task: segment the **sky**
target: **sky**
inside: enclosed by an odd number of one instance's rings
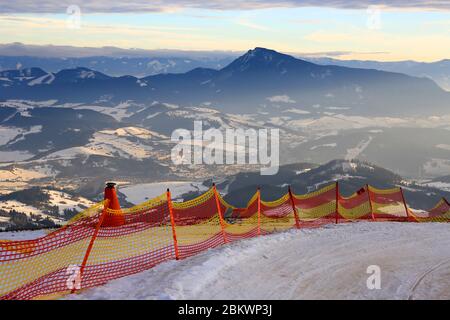
[[[388,61],[403,60],[434,61],[450,57],[450,1],[428,0],[395,0],[391,1],[373,0],[271,0],[267,1],[209,0],[133,0],[129,1],[109,0],[74,1],[56,0],[18,0],[14,1],[0,0],[0,43],[20,42],[25,44],[86,46],[91,47],[114,46],[123,48],[244,51],[256,47],[265,47],[284,52],[325,56],[343,59],[358,59]]]

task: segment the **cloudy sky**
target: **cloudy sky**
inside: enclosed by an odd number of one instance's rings
[[[428,61],[450,58],[450,0],[395,0],[391,1],[375,0],[274,0],[265,1],[211,0],[134,0],[130,1],[110,0],[72,1],[58,0],[0,0],[0,43],[22,42],[28,44],[45,44],[99,47],[104,46],[114,46],[126,48],[202,50],[228,50],[243,51],[257,46],[261,46],[292,53],[329,53],[339,58],[350,59],[404,60],[409,59]]]

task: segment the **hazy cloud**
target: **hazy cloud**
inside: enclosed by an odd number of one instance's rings
[[[390,52],[384,51],[370,51],[366,52],[346,51],[325,51],[321,52],[314,52],[302,53],[294,52],[289,54],[296,56],[300,58],[318,58],[327,57],[336,58],[353,55],[355,54],[362,55],[386,55],[390,54]]]
[[[93,56],[142,57],[156,57],[167,56],[179,58],[190,58],[203,59],[207,57],[212,58],[223,59],[228,58],[233,59],[245,53],[245,51],[209,51],[169,50],[152,50],[135,48],[131,49],[126,49],[112,46],[104,47],[88,47],[52,45],[33,45],[20,43],[0,44],[0,55],[5,56],[25,56],[48,57],[89,57]],[[365,52],[343,51],[325,51],[321,52],[284,52],[299,58],[317,58],[330,57],[337,58],[354,54],[363,55],[389,54],[389,52]],[[52,24],[58,23],[55,21],[51,21]],[[0,22],[4,21],[0,17]]]
[[[271,102],[288,103],[296,103],[296,101],[292,99],[287,95],[277,95],[279,96],[274,96],[266,98],[268,100]]]
[[[242,19],[244,18],[240,19],[236,22],[239,25],[253,29],[257,30],[264,31],[268,30],[268,28],[264,26],[253,22],[247,19]]]
[[[10,43],[8,44],[0,44],[0,55],[5,56],[23,56],[46,57],[90,57],[94,56],[129,57],[152,57],[156,58],[166,56],[176,58],[193,58],[197,59],[212,58],[222,59],[231,58],[236,58],[244,53],[240,51],[235,52],[229,51],[207,51],[171,50],[167,49],[163,50],[151,50],[135,48],[133,49],[125,49],[113,46],[103,47],[87,47],[60,45],[30,45],[19,43]],[[58,21],[52,21],[53,24]],[[0,23],[3,21],[0,18]]]
[[[196,8],[226,10],[235,10],[237,9],[246,10],[281,7],[329,7],[347,9],[363,9],[373,5],[390,8],[409,9],[423,9],[450,10],[450,1],[446,0],[411,0],[407,1],[403,0],[270,0],[266,1],[256,0],[229,0],[225,1],[221,0],[210,0],[206,1],[198,0],[132,0],[128,1],[112,0],[93,0],[89,1],[73,0],[17,0],[13,1],[7,0],[0,0],[0,13],[63,13],[69,5],[79,5],[84,13],[114,12],[148,12],[171,11],[177,10],[181,8]]]

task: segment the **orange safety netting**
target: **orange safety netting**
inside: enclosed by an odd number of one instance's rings
[[[261,230],[265,233],[273,233],[279,231],[281,231],[295,227],[296,223],[295,216],[291,199],[289,193],[275,201],[269,202],[261,201],[261,222],[260,220]]]
[[[375,220],[385,220],[408,221],[408,213],[401,188],[398,187],[389,189],[379,189],[369,186],[369,195],[372,205],[372,209]]]
[[[418,222],[450,222],[450,206],[449,202],[445,199],[441,199],[436,206],[427,212],[417,212],[410,210],[409,212],[412,219]]]
[[[339,219],[350,221],[357,220],[365,220],[374,219],[374,216],[372,214],[372,206],[369,197],[368,187],[364,187],[348,197],[340,196],[338,209],[339,215]]]
[[[214,187],[198,198],[182,203],[173,203],[173,209],[174,221],[176,228],[176,235],[178,244],[179,256],[182,259],[196,254],[206,249],[215,247],[221,245],[225,242],[215,196]]]
[[[298,215],[301,227],[316,227],[328,223],[337,221],[337,198],[338,192],[336,184],[332,184],[311,193],[304,195],[293,195],[293,200],[298,211]]]
[[[258,229],[258,191],[250,200],[245,208],[237,208],[229,204],[219,195],[220,205],[221,209],[224,214],[224,228],[227,241],[231,242],[247,238],[255,237],[260,233]]]
[[[125,224],[118,226],[100,228],[85,268],[82,274],[82,288],[97,286],[113,279],[136,273],[150,268],[164,261],[175,258],[172,230],[168,205],[166,195],[162,195],[154,199],[129,209],[117,211],[108,209],[106,214],[111,215],[123,214]]]
[[[67,280],[71,276],[67,274],[70,266],[80,266],[82,262],[90,240],[93,235],[103,209],[103,202],[86,210],[66,226],[38,239],[25,241],[0,241],[0,297],[4,299],[30,299],[35,297],[68,292]]]
[[[340,196],[337,183],[304,195],[297,195],[290,192],[275,201],[262,201],[259,189],[244,208],[237,208],[226,202],[214,187],[195,199],[183,202],[171,202],[170,192],[129,209],[109,210],[107,201],[94,205],[68,222],[66,226],[35,240],[17,241],[0,240],[0,299],[28,299],[53,297],[100,285],[114,279],[146,270],[166,260],[186,258],[208,249],[241,239],[254,237],[294,228],[312,228],[328,223],[363,220],[376,221],[393,221],[442,222],[450,222],[450,206],[444,198],[429,212],[413,212],[407,208],[401,188],[382,190],[367,186],[348,197]],[[119,225],[111,225],[103,221],[122,221]]]

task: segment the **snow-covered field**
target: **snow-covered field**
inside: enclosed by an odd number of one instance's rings
[[[151,183],[137,184],[129,186],[119,187],[119,191],[125,195],[127,200],[128,201],[134,204],[138,204],[150,199],[157,197],[164,193],[169,187],[171,195],[174,200],[180,200],[180,196],[189,192],[194,191],[198,191],[202,192],[207,190],[209,188],[200,182],[172,181],[174,182],[161,182]]]
[[[32,154],[27,151],[0,151],[0,162],[5,162],[22,161],[30,159],[35,155],[33,154]]]
[[[37,205],[29,205],[16,200],[6,200],[0,201],[0,210],[8,212],[12,210],[22,213],[28,216],[35,215],[40,216],[43,218],[48,218],[58,224],[63,224],[67,221],[63,218],[48,214],[49,209],[48,206],[57,206],[60,215],[63,215],[65,209],[74,210],[80,212],[94,204],[95,203],[83,197],[77,197],[61,191],[43,189],[43,192],[49,194],[49,199],[44,203]],[[11,218],[7,217],[0,217],[0,222],[9,222]],[[2,188],[3,184],[0,182],[0,194],[2,194]],[[0,238],[1,240],[1,233]]]
[[[443,182],[439,182],[438,181],[434,182],[429,182],[423,183],[424,186],[433,187],[441,190],[450,192],[450,183]]]
[[[15,200],[8,200],[0,202],[0,209],[7,211],[12,210],[13,210],[24,213],[28,215],[32,214],[37,215],[44,215],[44,213],[39,209],[34,207]]]
[[[44,213],[44,210],[35,207],[30,205],[25,204],[19,201],[13,200],[0,201],[0,210],[7,211],[7,212],[13,210],[24,214],[28,216],[34,215],[43,218],[47,218],[56,223],[60,224],[64,224],[66,221],[62,218],[60,218]],[[61,209],[71,208],[70,203],[68,206],[60,208]],[[9,222],[9,218],[5,219],[4,218],[4,222]],[[72,208],[74,208],[78,209],[79,207],[77,206]],[[62,210],[59,212],[62,213]],[[81,211],[81,209],[78,210]]]
[[[51,231],[50,229],[46,230],[42,229],[41,230],[27,231],[15,231],[9,232],[11,231],[5,232],[0,232],[0,240],[30,240],[45,236],[47,233]]]
[[[94,202],[82,197],[74,197],[66,193],[58,191],[52,190],[46,190],[50,197],[49,204],[53,206],[57,206],[61,212],[66,209],[81,211],[95,204]]]
[[[30,181],[30,180],[43,178],[47,176],[41,172],[37,171],[33,171],[20,168],[14,168],[10,170],[6,170],[0,169],[0,182],[7,181]]]
[[[44,157],[44,160],[55,159],[73,159],[80,155],[96,155],[108,157],[117,157],[140,160],[148,158],[151,156],[152,147],[135,141],[128,140],[128,138],[137,138],[145,140],[150,140],[154,137],[162,138],[161,135],[145,129],[134,127],[125,127],[115,130],[104,130],[96,132],[90,140],[90,142],[84,146],[73,147],[57,151]]]
[[[87,290],[79,294],[71,295],[67,299],[450,299],[450,224],[380,223],[361,223],[331,225],[316,229],[297,230],[238,242],[211,250],[182,261],[169,261],[145,272],[113,281],[104,286]],[[381,271],[381,289],[369,290],[367,286],[367,268],[373,265],[379,266]]]

